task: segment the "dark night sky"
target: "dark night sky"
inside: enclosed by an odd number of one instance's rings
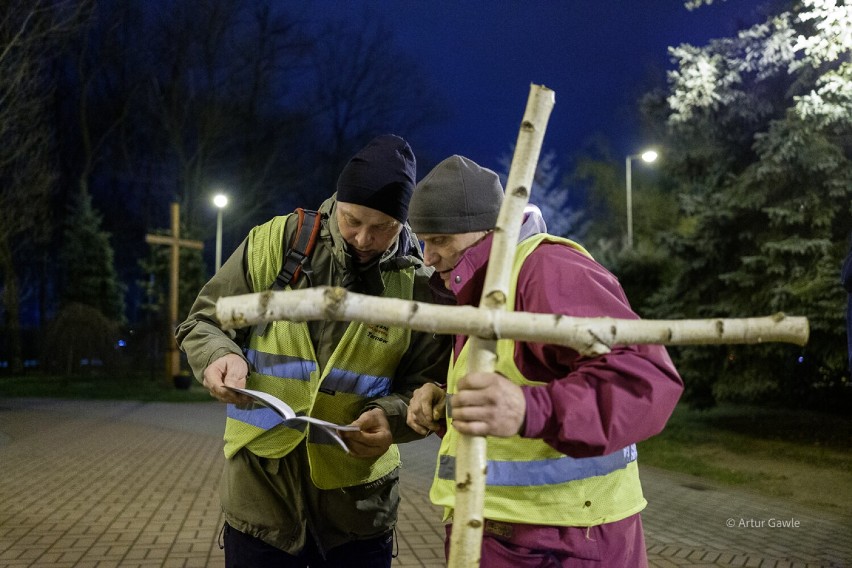
[[[687,43],[703,45],[711,38],[733,36],[741,23],[754,23],[759,0],[717,0],[711,5],[689,12],[679,0],[532,0],[340,0],[321,4],[336,12],[372,8],[388,21],[398,46],[418,64],[450,102],[453,119],[423,136],[408,137],[420,159],[419,176],[425,175],[434,162],[454,153],[464,154],[483,165],[497,169],[499,156],[507,154],[516,140],[531,83],[542,84],[555,91],[556,104],[548,124],[543,151],[555,150],[560,158],[575,154],[592,134],[601,133],[610,141],[616,156],[634,152],[649,141],[640,140],[635,101],[655,84],[661,84],[667,70],[671,68],[667,47]]]

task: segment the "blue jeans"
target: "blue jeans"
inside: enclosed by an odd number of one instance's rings
[[[224,542],[225,562],[226,568],[387,568],[391,567],[393,543],[393,533],[389,532],[377,538],[349,542],[327,551],[324,558],[308,533],[305,548],[297,555],[291,555],[256,538],[236,530],[225,523],[224,530]]]

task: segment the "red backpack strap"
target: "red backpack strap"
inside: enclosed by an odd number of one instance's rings
[[[275,290],[282,290],[288,285],[295,284],[301,274],[302,268],[311,254],[316,242],[321,224],[321,215],[316,211],[297,208],[295,212],[298,216],[296,231],[289,246],[285,243],[286,252],[283,260],[281,269],[271,288]]]

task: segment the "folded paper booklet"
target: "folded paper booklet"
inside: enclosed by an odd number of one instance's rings
[[[226,386],[229,390],[248,396],[261,405],[271,409],[283,419],[282,425],[286,427],[303,430],[306,424],[310,424],[322,430],[348,453],[348,448],[338,432],[343,431],[359,431],[359,427],[350,425],[340,425],[310,416],[304,415],[297,415],[287,403],[272,395],[262,391]]]

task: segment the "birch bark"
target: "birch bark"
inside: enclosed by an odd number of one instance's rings
[[[634,320],[610,318],[583,318],[546,314],[485,310],[467,306],[445,306],[358,294],[334,287],[316,287],[297,291],[273,291],[220,298],[217,303],[217,317],[223,329],[239,328],[278,320],[301,321],[322,320],[351,321],[407,328],[431,333],[464,335],[494,340],[503,339],[564,345],[588,356],[604,355],[615,345],[648,344],[681,345],[722,344],[752,344],[770,342],[783,342],[803,345],[807,343],[809,332],[807,317],[787,316],[781,313],[763,317],[680,320]]]

